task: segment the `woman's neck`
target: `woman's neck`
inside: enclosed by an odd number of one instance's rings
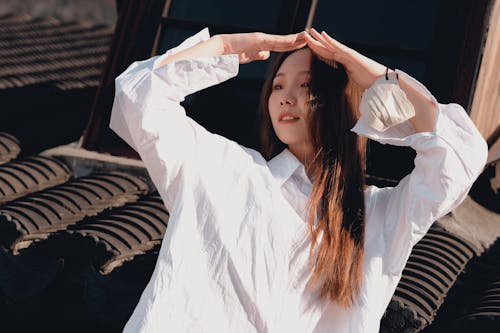
[[[314,160],[314,154],[313,150],[311,146],[304,143],[305,144],[288,145],[288,148],[293,155],[304,165],[306,172],[307,176],[312,180],[314,178],[312,172],[312,167],[311,169],[313,158]]]

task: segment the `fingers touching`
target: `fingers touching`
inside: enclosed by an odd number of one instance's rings
[[[311,35],[307,34],[306,37],[306,41],[309,48],[320,57],[327,58],[330,54],[330,52],[322,42],[312,37]]]
[[[345,51],[345,46],[329,36],[324,30],[321,34],[313,28],[310,28],[310,34],[306,35],[307,44],[317,55],[328,60],[340,61],[340,57],[341,53]]]
[[[285,35],[277,35],[265,34],[265,43],[266,47],[269,51],[284,52],[293,50],[301,48],[306,45],[305,32],[300,32],[300,33]]]
[[[345,45],[339,42],[330,36],[324,31],[320,34],[313,28],[310,30],[314,31],[315,35],[316,35],[320,36],[322,41],[324,44],[329,46],[331,50],[335,51],[345,51],[346,47]]]
[[[262,33],[254,33],[252,37],[256,43],[255,45],[259,49],[252,52],[247,52],[248,54],[253,53],[254,55],[243,61],[248,62],[254,60],[264,60],[268,59],[271,51],[280,52],[292,51],[307,46],[322,59],[329,61],[339,61],[340,57],[339,55],[345,50],[345,46],[329,36],[326,32],[320,33],[313,28],[312,28],[309,33],[304,31],[298,33],[286,35],[278,35]]]

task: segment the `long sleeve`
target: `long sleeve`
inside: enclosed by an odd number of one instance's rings
[[[289,268],[291,254],[304,223],[282,195],[278,185],[261,154],[226,138],[209,132],[186,115],[179,103],[187,94],[220,82],[236,75],[239,63],[237,54],[171,62],[158,68],[161,57],[132,64],[116,81],[116,95],[110,127],[137,150],[170,213],[168,225],[153,274],[123,332],[162,332],[168,329],[175,332],[280,332],[292,326],[302,332],[309,331],[320,311],[320,305],[309,306],[305,312],[302,305],[309,301],[292,283]],[[180,45],[196,42],[192,38]],[[284,318],[284,314],[291,314],[294,319]]]
[[[383,233],[383,247],[382,256],[385,273],[396,275],[400,274],[410,254],[412,246],[420,240],[434,221],[452,210],[463,200],[485,164],[487,153],[486,143],[462,107],[457,104],[438,104],[434,131],[416,133],[408,120],[414,113],[410,103],[394,78],[388,80],[379,80],[364,93],[360,109],[364,112],[352,131],[384,144],[412,147],[417,152],[414,170],[394,188],[370,188],[371,198],[367,206],[367,234]],[[397,71],[400,76],[404,76],[415,87],[436,101],[424,86],[403,72]]]
[[[175,61],[161,67],[157,65],[165,58],[209,38],[208,28],[187,39],[179,46],[168,51],[164,54],[144,61],[135,62],[115,80],[116,92],[110,123],[110,127],[132,147],[139,153],[168,208],[172,208],[176,199],[177,187],[183,184],[192,174],[196,174],[193,169],[199,166],[201,154],[207,156],[212,151],[216,160],[217,150],[223,149],[221,142],[228,140],[209,132],[186,115],[184,108],[180,104],[186,95],[219,83],[237,75],[239,63],[237,55],[212,56],[201,58]],[[203,166],[206,169],[211,167],[210,162]]]

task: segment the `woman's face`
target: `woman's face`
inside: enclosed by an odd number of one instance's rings
[[[301,49],[289,55],[280,66],[273,80],[271,93],[268,102],[268,107],[272,124],[275,132],[278,137],[283,143],[287,145],[292,152],[302,154],[311,150],[311,142],[308,129],[308,121],[310,94],[309,86],[311,75],[311,60],[312,55],[310,49]]]

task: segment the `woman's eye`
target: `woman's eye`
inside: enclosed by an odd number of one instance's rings
[[[310,82],[305,82],[300,86],[308,88],[310,87]]]
[[[273,84],[273,90],[279,90],[283,87],[279,84],[275,84],[274,86]]]

